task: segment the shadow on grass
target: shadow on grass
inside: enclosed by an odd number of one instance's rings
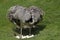
[[[45,25],[36,25],[36,27],[34,28],[32,28],[32,34],[37,35],[35,34],[39,34],[40,31],[45,30],[43,29],[47,26]]]
[[[31,34],[37,35],[37,33],[38,35],[40,31],[45,30],[43,29],[47,26],[45,25],[41,24],[43,25],[36,25],[36,27],[35,28],[31,28]],[[24,28],[22,34],[25,35],[29,35],[29,28],[26,28],[25,30]],[[14,34],[15,35],[20,34],[20,29],[15,28],[14,30],[13,28]]]

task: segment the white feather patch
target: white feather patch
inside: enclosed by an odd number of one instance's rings
[[[30,38],[34,37],[34,35],[29,35],[23,36],[23,34],[21,39]],[[17,39],[20,39],[20,36],[16,36]]]

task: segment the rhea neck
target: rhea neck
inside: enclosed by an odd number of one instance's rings
[[[30,24],[34,24],[35,20],[34,22],[34,18],[35,18],[33,13],[31,13],[31,20]]]

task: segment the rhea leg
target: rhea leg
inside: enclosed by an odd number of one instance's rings
[[[22,26],[20,29],[20,36],[22,39]]]
[[[31,35],[31,26],[29,29],[29,35]]]
[[[22,38],[22,22],[20,22],[20,38]]]

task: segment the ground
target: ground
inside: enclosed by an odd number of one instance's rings
[[[38,7],[43,9],[45,13],[43,19],[44,20],[37,25],[41,25],[38,27],[40,28],[39,32],[37,31],[35,31],[39,33],[37,34],[36,35],[36,36],[32,38],[28,39],[23,39],[26,40],[60,40],[60,0],[0,0],[0,40],[19,40],[17,39],[13,36],[13,30],[12,29],[14,25],[8,20],[6,14],[7,16],[7,11],[10,7],[15,5],[19,5],[23,6],[28,7],[32,5],[34,5]]]

